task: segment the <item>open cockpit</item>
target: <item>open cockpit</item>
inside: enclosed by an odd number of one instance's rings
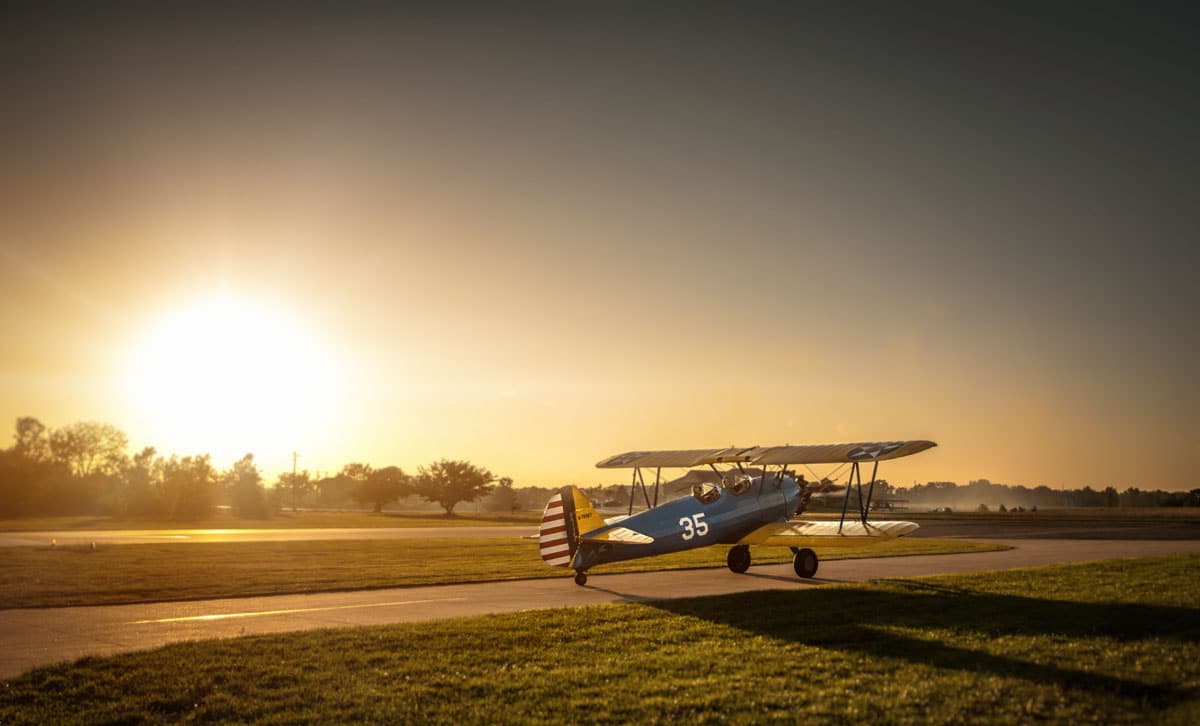
[[[692,495],[702,504],[706,505],[716,502],[720,497],[720,489],[716,484],[709,482],[697,483],[692,488]]]

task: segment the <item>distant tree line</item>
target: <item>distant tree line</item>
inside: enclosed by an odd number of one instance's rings
[[[488,470],[466,462],[443,459],[419,468],[415,475],[409,475],[396,465],[377,469],[360,462],[347,464],[334,476],[314,477],[307,472],[281,475],[276,488],[282,492],[285,501],[306,501],[323,507],[337,507],[351,500],[381,513],[385,505],[415,496],[440,506],[446,515],[453,515],[457,504],[476,500],[492,492],[496,477]],[[512,480],[504,477],[500,482],[511,487]]]
[[[1133,487],[1120,491],[1111,486],[1099,490],[1088,486],[1079,489],[1052,489],[1046,486],[1030,487],[997,483],[984,479],[977,479],[962,487],[954,482],[930,482],[910,487],[883,487],[884,496],[906,499],[911,507],[949,507],[961,509],[974,509],[984,506],[997,509],[1004,508],[1122,507],[1200,507],[1200,488],[1184,491],[1145,490]],[[876,497],[881,494],[877,486]]]
[[[435,503],[449,516],[461,502],[474,501],[491,493],[496,478],[490,471],[464,461],[439,460],[411,475],[394,465],[376,469],[366,463],[348,463],[335,476],[321,477],[306,471],[282,473],[269,489],[249,452],[226,470],[215,468],[208,454],[163,457],[151,446],[129,455],[127,435],[109,423],[79,422],[52,431],[34,417],[17,418],[13,446],[0,450],[0,518],[69,515],[108,515],[125,518],[156,518],[176,520],[196,520],[210,516],[219,505],[226,505],[240,518],[265,518],[285,505],[312,504],[336,507],[353,502],[380,512],[385,505],[411,496]],[[502,478],[500,488],[512,491],[512,479]]]
[[[558,487],[515,487],[512,478],[495,476],[488,470],[465,461],[439,460],[410,474],[395,466],[374,467],[362,462],[348,463],[331,476],[302,471],[284,473],[268,488],[250,452],[224,470],[215,467],[209,454],[163,457],[151,446],[129,454],[127,435],[109,423],[81,422],[51,430],[35,417],[20,417],[16,422],[13,446],[0,450],[0,518],[64,515],[109,515],[124,518],[195,520],[210,516],[218,506],[227,506],[237,517],[264,518],[284,507],[369,507],[376,512],[398,502],[406,508],[435,507],[450,515],[465,501],[497,514],[540,510]],[[876,487],[874,502],[901,499],[908,508],[994,509],[1080,507],[1200,507],[1200,488],[1185,492],[1085,487],[1071,490],[1006,485],[979,478],[962,487],[954,482],[930,482],[910,487],[894,487],[882,480]],[[630,505],[629,485],[582,487],[586,495],[601,508],[622,509]],[[689,490],[694,473],[663,485],[660,502]],[[639,490],[633,505],[640,510],[645,503]]]

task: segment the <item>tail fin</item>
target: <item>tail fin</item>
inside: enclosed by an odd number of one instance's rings
[[[548,565],[569,568],[577,548],[580,536],[605,525],[603,520],[583,493],[575,486],[564,486],[550,498],[545,508],[539,533],[540,555]]]

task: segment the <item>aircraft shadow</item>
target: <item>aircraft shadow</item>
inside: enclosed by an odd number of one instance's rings
[[[593,584],[584,585],[586,589],[609,594],[618,598],[623,602],[638,603],[649,603],[654,601],[652,597],[639,596],[603,587]]]
[[[748,571],[742,575],[748,577],[790,583],[791,584],[808,584],[817,585],[838,583],[843,581],[816,577],[801,579],[794,576],[770,575],[752,571]]]
[[[1192,643],[1200,642],[1200,611],[1190,608],[1109,603],[1082,603],[983,593],[905,580],[894,580],[899,590],[843,588],[761,591],[722,596],[648,602],[648,606],[671,613],[704,619],[753,634],[824,649],[834,649],[875,659],[899,658],[916,664],[1058,685],[1062,688],[1098,694],[1107,692],[1164,708],[1194,696],[1188,688],[1150,685],[1131,679],[978,651],[889,631],[887,627],[921,630],[941,629],[993,638],[1005,636],[1100,637],[1129,641],[1152,638]]]

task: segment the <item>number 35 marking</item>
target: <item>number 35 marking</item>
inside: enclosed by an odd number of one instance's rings
[[[683,529],[682,537],[685,541],[690,540],[697,536],[701,537],[706,536],[709,530],[708,524],[704,521],[705,513],[698,513],[690,517],[684,517],[679,520],[679,524]]]

